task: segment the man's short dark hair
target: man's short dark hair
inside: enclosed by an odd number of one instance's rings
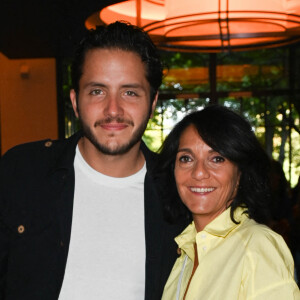
[[[96,49],[118,49],[137,53],[146,67],[146,77],[150,85],[150,99],[152,104],[162,80],[163,68],[157,48],[153,43],[147,33],[146,33],[141,29],[136,26],[123,22],[118,21],[105,26],[99,26],[94,30],[89,30],[87,34],[80,43],[75,54],[72,66],[72,84],[77,96],[79,91],[79,83],[81,76],[86,54],[89,50]]]

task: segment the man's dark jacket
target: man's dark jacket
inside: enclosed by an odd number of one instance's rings
[[[82,133],[78,133],[68,139],[60,141],[52,141],[48,140],[30,143],[13,148],[4,155],[0,162],[0,299],[12,300],[53,300],[58,299],[64,276],[70,239],[74,190],[74,166],[75,148]],[[182,230],[182,226],[169,225],[163,221],[162,208],[156,188],[157,183],[147,171],[144,188],[145,200],[146,271],[145,300],[160,300],[163,288],[176,257],[176,246],[173,238]],[[152,168],[156,156],[142,143],[141,148],[145,157],[148,171]],[[99,228],[99,239],[101,236],[101,228]],[[132,257],[128,255],[124,260]]]

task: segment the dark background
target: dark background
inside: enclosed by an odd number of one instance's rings
[[[111,4],[117,3],[123,1],[107,0],[12,0],[0,0],[0,51],[9,58],[16,58],[71,57],[74,50],[74,47],[81,39],[85,31],[84,22],[90,15]]]

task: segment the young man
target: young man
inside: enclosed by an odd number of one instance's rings
[[[138,28],[121,22],[117,22],[90,32],[79,46],[72,68],[72,79],[74,88],[69,92],[73,108],[82,125],[82,130],[67,140],[59,141],[42,141],[18,146],[7,152],[0,162],[0,299],[60,300],[71,299],[160,299],[163,288],[176,257],[176,247],[173,238],[182,231],[182,226],[171,226],[164,222],[156,182],[149,172],[154,163],[155,155],[146,148],[141,138],[155,107],[162,78],[162,66],[156,49],[148,36]]]

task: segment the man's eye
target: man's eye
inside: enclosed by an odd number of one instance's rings
[[[103,94],[103,91],[99,89],[95,89],[97,90],[93,90],[88,94],[92,95],[96,95],[95,96]]]
[[[213,159],[213,162],[220,163],[225,161],[225,158],[222,156],[217,156],[213,157],[212,161]]]
[[[132,91],[127,91],[124,93],[128,96],[137,96],[136,92]]]

